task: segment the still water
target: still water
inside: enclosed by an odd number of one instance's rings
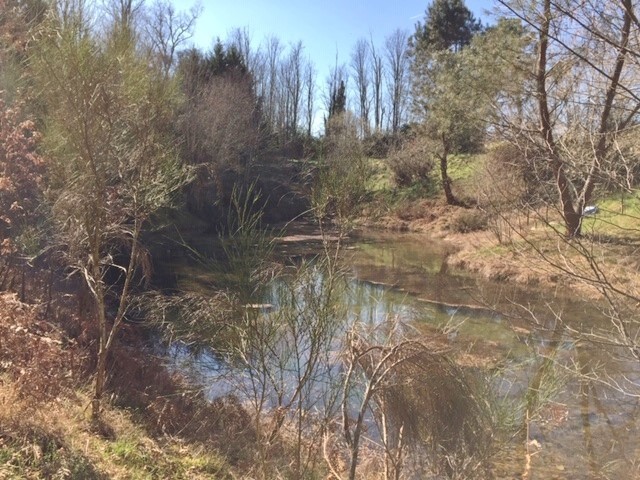
[[[463,362],[470,355],[470,361],[492,368],[509,366],[511,374],[507,387],[508,395],[515,396],[535,386],[536,379],[546,359],[553,359],[554,373],[549,395],[539,416],[530,424],[528,438],[515,438],[512,450],[504,453],[502,474],[497,468],[497,477],[520,478],[524,452],[527,448],[532,457],[529,478],[551,479],[616,478],[640,478],[640,439],[638,430],[640,415],[639,381],[640,365],[621,348],[588,342],[576,332],[589,332],[596,328],[608,328],[609,321],[598,306],[575,297],[570,291],[526,290],[520,287],[485,281],[447,267],[447,248],[443,244],[418,235],[377,234],[363,236],[357,243],[352,262],[353,275],[361,282],[379,282],[392,285],[388,293],[395,296],[405,291],[407,303],[429,302],[431,311],[420,316],[418,321],[438,326],[448,321],[460,326],[448,338]],[[453,305],[465,305],[457,309]]]
[[[588,342],[580,333],[608,327],[609,321],[597,305],[578,298],[570,291],[525,289],[519,286],[489,282],[449,267],[446,259],[451,251],[447,244],[424,235],[371,232],[362,232],[348,240],[343,258],[351,280],[344,300],[353,316],[364,322],[377,322],[390,317],[398,318],[449,347],[455,360],[465,368],[481,369],[494,379],[492,385],[496,397],[514,405],[523,404],[523,398],[536,397],[539,408],[528,423],[522,414],[514,415],[515,421],[523,424],[522,432],[510,438],[495,460],[493,471],[497,478],[573,479],[640,478],[640,439],[638,432],[640,412],[640,365],[623,349],[611,345]],[[305,228],[291,232],[278,244],[278,255],[288,259],[313,256],[324,248],[316,233]],[[206,288],[207,273],[193,266],[178,271],[177,282],[181,289]],[[266,294],[264,302],[277,306],[278,299],[274,289]],[[220,368],[219,360],[211,360],[211,367]],[[227,390],[217,385],[216,392],[220,394]]]

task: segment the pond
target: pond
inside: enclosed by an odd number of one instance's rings
[[[376,323],[386,318],[396,317],[451,349],[453,357],[463,368],[485,372],[496,398],[515,405],[534,393],[541,407],[520,434],[512,436],[492,463],[496,478],[584,479],[640,478],[640,438],[638,431],[640,412],[639,389],[632,388],[640,382],[640,364],[615,345],[593,344],[579,334],[610,323],[598,305],[578,298],[570,291],[525,289],[516,285],[490,282],[448,267],[447,259],[452,250],[443,242],[424,235],[371,232],[360,232],[347,242],[343,257],[350,279],[344,302],[351,316],[365,322]],[[317,232],[309,227],[295,227],[278,246],[278,254],[285,259],[307,258],[323,250]],[[180,263],[160,267],[174,272],[180,289],[206,288],[208,272]],[[233,387],[219,381],[209,392],[213,395],[229,393]],[[263,303],[278,307],[277,288],[266,292]],[[224,361],[209,356],[209,367],[219,371]],[[199,379],[214,383],[217,375],[201,371]],[[525,422],[521,415],[516,421]]]

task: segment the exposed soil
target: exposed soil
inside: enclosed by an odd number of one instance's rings
[[[427,233],[443,232],[447,230],[452,213],[463,209],[459,207],[451,206],[439,200],[424,199],[413,202],[407,202],[398,207],[393,210],[375,218],[360,219],[359,223],[363,226],[386,229],[392,231],[405,231]]]

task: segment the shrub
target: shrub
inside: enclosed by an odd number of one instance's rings
[[[355,127],[348,116],[340,116],[330,119],[331,133],[325,140],[325,155],[317,168],[315,183],[312,194],[312,201],[316,214],[320,218],[330,218],[339,223],[343,223],[358,214],[359,207],[367,199],[367,182],[372,173],[372,169],[363,152],[361,143],[357,137]]]
[[[488,218],[486,214],[476,209],[466,209],[460,211],[454,215],[453,215],[449,224],[449,229],[458,233],[467,233],[486,229],[488,225]]]
[[[504,142],[492,146],[487,153],[485,168],[477,180],[479,203],[487,208],[500,209],[504,206],[512,206],[518,203],[534,204],[548,195],[547,188],[554,176],[548,167],[548,162],[538,162],[540,152],[533,151],[523,151],[516,145]]]
[[[375,133],[363,139],[363,148],[366,156],[372,158],[388,158],[394,147],[398,145],[399,141],[398,137],[391,134]]]
[[[23,115],[24,105],[21,101],[9,106],[5,101],[3,92],[0,92],[0,240],[2,253],[13,253],[21,245],[16,245],[15,240],[36,217],[36,211],[41,202],[43,188],[44,158],[38,154],[37,149],[41,136],[37,130],[34,122]]]
[[[65,391],[70,391],[75,385],[83,365],[83,358],[73,347],[73,343],[56,327],[51,323],[38,320],[38,308],[20,302],[15,294],[3,293],[0,297],[0,374],[5,375],[15,383],[19,398],[28,398],[32,405],[52,400]]]
[[[393,174],[394,182],[398,188],[403,188],[418,185],[426,187],[430,186],[433,182],[431,174],[434,164],[428,143],[421,139],[411,139],[390,156],[388,162]]]
[[[0,478],[62,478],[72,480],[86,480],[90,479],[99,480],[106,479],[107,476],[98,471],[88,458],[66,444],[59,434],[52,433],[43,428],[35,426],[23,426],[20,432],[12,432],[8,430],[0,429],[0,443],[3,447],[0,451]]]

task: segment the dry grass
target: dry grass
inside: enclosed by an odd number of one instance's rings
[[[451,235],[446,238],[458,246],[458,252],[450,257],[450,264],[479,274],[488,279],[513,282],[525,285],[538,285],[544,287],[567,286],[582,296],[594,299],[599,298],[603,281],[636,297],[640,296],[640,279],[637,256],[638,244],[624,239],[625,231],[618,235],[603,236],[592,232],[586,232],[584,237],[567,241],[558,229],[558,224],[546,224],[542,222],[532,222],[528,225],[522,218],[520,224],[512,218],[506,226],[511,229],[510,241],[501,244],[491,232],[479,232],[463,235]]]
[[[229,399],[210,405],[199,395],[181,394],[182,384],[167,373],[166,369],[146,352],[120,346],[114,355],[113,364],[120,373],[112,384],[112,405],[106,406],[99,431],[91,426],[88,408],[90,396],[83,386],[88,384],[87,369],[91,341],[85,345],[67,337],[62,328],[42,319],[42,308],[20,302],[14,294],[0,294],[0,479],[47,478],[98,479],[231,478],[230,469],[220,447],[229,452],[249,438],[238,433],[245,433],[247,420],[241,407]],[[127,409],[116,407],[128,402]]]
[[[109,383],[114,405],[136,412],[136,420],[145,426],[146,430],[153,436],[169,436],[182,438],[190,441],[205,442],[233,455],[255,441],[255,435],[251,426],[251,419],[244,409],[235,398],[229,397],[211,402],[207,401],[199,387],[189,384],[177,373],[171,373],[165,366],[162,360],[144,349],[143,345],[130,342],[128,346],[119,345],[112,358],[112,371],[121,373],[111,376]]]
[[[232,471],[247,471],[251,457],[245,450],[253,448],[244,409],[230,398],[212,404],[205,402],[201,394],[190,394],[185,391],[185,384],[168,373],[161,362],[144,349],[134,329],[127,330],[111,359],[113,377],[110,402],[106,402],[101,428],[92,428],[87,407],[90,403],[89,389],[91,366],[95,356],[95,333],[91,329],[92,322],[78,314],[83,309],[76,303],[79,296],[54,295],[53,308],[47,310],[47,303],[31,305],[19,301],[15,293],[0,293],[0,479],[182,479],[234,478]],[[42,290],[29,285],[28,298],[40,298]]]
[[[28,398],[33,405],[53,399],[73,389],[78,380],[84,364],[84,356],[74,341],[69,339],[57,326],[49,322],[38,320],[40,308],[19,302],[15,294],[0,294],[0,374],[13,383],[17,394],[22,398]]]
[[[86,407],[89,403],[89,396],[79,392],[72,398],[59,398],[34,408],[28,399],[22,399],[14,384],[4,381],[0,386],[0,443],[3,452],[0,463],[0,478],[26,478],[127,479],[175,478],[180,479],[231,478],[227,464],[215,451],[202,445],[189,444],[170,437],[152,438],[136,423],[131,415],[125,411],[113,408],[105,408],[103,422],[109,426],[110,439],[95,433],[89,427],[89,417]]]

